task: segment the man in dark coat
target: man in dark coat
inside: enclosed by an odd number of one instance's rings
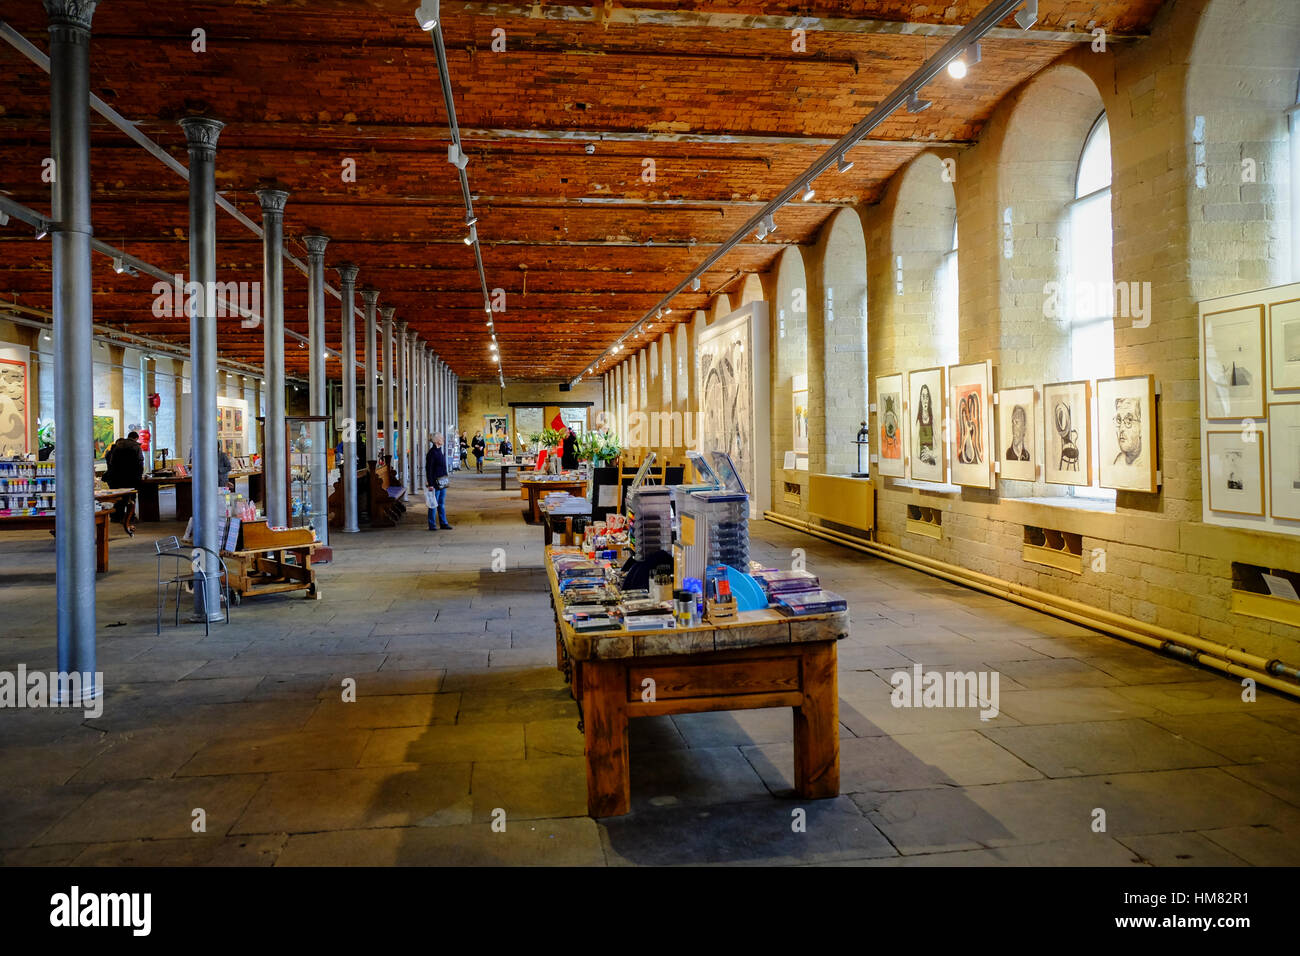
[[[428,530],[451,530],[452,526],[447,521],[445,510],[446,491],[449,479],[446,457],[443,450],[444,439],[440,433],[435,433],[431,438],[431,445],[426,455],[426,468],[427,492],[433,496],[433,505],[429,508],[428,519]]]
[[[577,435],[571,427],[566,429],[566,434],[563,440],[561,467],[566,470],[572,470],[578,468],[577,441]]]

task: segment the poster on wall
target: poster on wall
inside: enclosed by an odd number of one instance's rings
[[[1090,486],[1092,481],[1091,438],[1091,389],[1088,380],[1047,384],[1043,389],[1044,433],[1044,479],[1046,483],[1081,486]]]
[[[29,366],[27,360],[14,357],[0,357],[0,457],[9,457],[28,454],[30,450],[29,441],[30,422],[28,417],[30,409],[28,375]],[[25,348],[0,344],[0,348],[8,355],[18,355],[27,352]]]
[[[1097,381],[1099,482],[1102,487],[1152,493],[1157,492],[1157,457],[1155,419],[1155,389],[1153,376],[1146,375],[1101,380]]]
[[[989,488],[994,485],[992,433],[991,421],[992,363],[987,361],[951,366],[949,370],[950,402],[953,430],[951,482],[962,485]]]
[[[1264,515],[1264,437],[1256,432],[1249,433],[1250,441],[1242,430],[1207,431],[1209,506],[1212,510],[1233,514],[1259,516]]]
[[[1037,476],[1037,435],[1034,427],[1036,390],[1031,386],[999,390],[998,395],[998,431],[999,469],[1000,477],[1005,480],[1034,481]]]
[[[121,414],[119,410],[105,409],[99,409],[94,413],[93,424],[94,459],[98,461],[104,459],[106,451],[120,435],[120,426]]]
[[[946,410],[945,371],[942,366],[910,372],[908,376],[908,428],[910,477],[915,480],[937,482],[947,481],[945,451],[943,441],[943,426]]]
[[[486,457],[493,458],[498,456],[500,442],[508,436],[508,416],[499,414],[485,414],[483,435],[486,446]]]
[[[877,463],[878,473],[885,476],[905,477],[905,417],[903,409],[903,377],[900,372],[876,377],[876,404],[877,418],[876,435],[878,452]]]
[[[1205,313],[1203,317],[1203,340],[1202,345],[1205,418],[1212,420],[1260,419],[1264,417],[1264,358],[1263,305],[1253,305],[1248,307]],[[1295,354],[1300,358],[1300,326],[1282,321],[1283,356],[1287,355],[1286,336],[1290,335]],[[1106,410],[1099,410],[1099,416],[1104,416]]]
[[[806,374],[793,375],[791,384],[792,394],[792,449],[796,455],[808,454],[808,383]]]
[[[1280,403],[1269,405],[1268,445],[1269,449],[1269,515],[1273,518],[1300,522],[1300,403]]]
[[[1270,303],[1268,307],[1269,348],[1271,360],[1270,369],[1270,387],[1274,390],[1300,390],[1300,299],[1289,299],[1284,301]]]

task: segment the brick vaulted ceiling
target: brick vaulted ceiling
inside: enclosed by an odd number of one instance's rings
[[[872,0],[820,5],[734,0],[682,4],[645,0],[588,7],[443,1],[442,23],[489,287],[506,289],[506,311],[495,320],[506,380],[566,380],[579,373],[698,263],[872,109],[948,38],[942,30],[970,22],[984,0]],[[414,21],[415,0],[238,0],[162,3],[152,0],[102,0],[94,16],[90,89],[185,164],[188,160],[178,118],[202,112],[225,121],[217,156],[217,189],[247,216],[261,222],[255,188],[273,180],[292,192],[285,214],[286,247],[305,262],[304,234],[328,234],[327,281],[338,287],[333,266],[348,259],[360,264],[359,286],[370,285],[467,380],[495,379],[455,168],[446,162],[447,123],[432,44]],[[1162,0],[1040,0],[1039,23],[1028,33],[1003,29],[982,42],[982,62],[960,83],[943,74],[925,89],[930,110],[894,115],[853,151],[854,169],[820,177],[815,202],[785,207],[776,234],[737,246],[706,275],[700,292],[678,295],[671,319],[683,319],[741,272],[766,270],[786,243],[809,243],[838,204],[875,201],[890,176],[928,145],[973,141],[999,99],[1077,43],[1060,34],[1102,27],[1112,38],[1143,35]],[[169,272],[187,272],[187,184],[95,113],[92,117],[93,220],[96,237]],[[49,147],[49,77],[9,45],[0,45],[0,191],[48,216],[51,190],[40,175]],[[152,317],[152,278],[116,275],[108,258],[94,256],[95,322],[184,344],[185,322]],[[50,309],[50,244],[15,219],[0,229],[0,297],[35,309]],[[223,281],[261,280],[261,240],[231,216],[217,212],[218,274]],[[261,332],[223,318],[218,337],[222,357],[261,365]],[[48,52],[47,26],[41,3],[5,1],[4,22]],[[307,332],[307,278],[286,266],[285,325]],[[328,299],[329,345],[338,347],[340,306]],[[307,352],[287,349],[289,374],[306,375]],[[806,26],[806,51],[792,50],[792,26]],[[206,53],[192,51],[194,29],[206,31]],[[341,176],[344,158],[356,160],[356,182]],[[504,30],[505,52],[491,49],[496,29]],[[654,159],[654,182],[643,179],[644,159]]]

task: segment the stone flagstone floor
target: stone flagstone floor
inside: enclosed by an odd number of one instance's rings
[[[108,690],[102,717],[86,721],[79,711],[0,709],[0,862],[7,864],[222,864],[249,865],[430,864],[1271,865],[1300,863],[1300,702],[1265,692],[1243,704],[1238,683],[1062,621],[762,522],[752,524],[755,559],[788,567],[793,547],[806,549],[808,567],[850,600],[854,633],[840,645],[842,796],[805,803],[792,796],[791,712],[770,710],[642,719],[632,722],[632,814],[604,820],[588,819],[578,711],[554,665],[553,627],[541,564],[541,531],[522,524],[518,491],[500,492],[497,475],[459,474],[448,497],[453,531],[428,533],[421,501],[398,528],[334,536],[335,561],[320,569],[322,601],[276,595],[247,602],[205,638],[200,625],[154,628],[154,539],[182,531],[179,524],[144,525],[133,541],[114,531],[109,572],[98,577],[99,659]],[[54,670],[53,541],[45,532],[0,537],[0,670]],[[973,709],[895,709],[890,702],[890,675],[918,663],[938,669],[998,671],[1001,714],[984,722]],[[345,678],[356,680],[357,702],[340,699]],[[1105,810],[1105,833],[1092,830],[1097,808]],[[491,571],[497,548],[504,550],[506,570]],[[804,831],[791,826],[797,808],[807,811]],[[206,830],[193,832],[194,811],[202,809]],[[505,832],[491,825],[504,809]]]

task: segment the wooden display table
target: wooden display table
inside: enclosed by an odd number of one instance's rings
[[[136,504],[138,493],[133,487],[123,489],[107,489],[95,492],[96,501],[102,503],[115,504],[120,501],[125,503],[121,524],[128,536],[134,536],[136,523]]]
[[[514,468],[518,468],[518,476],[522,482],[525,471],[533,471],[533,466],[527,463],[521,464],[511,462],[500,464],[501,475],[500,480],[500,490],[506,490],[506,479],[509,469]]]
[[[562,534],[562,544],[569,545],[577,544],[574,522],[575,518],[591,518],[592,510],[590,502],[585,498],[565,494],[560,497],[551,498],[543,497],[538,506],[543,514],[544,544],[552,545],[554,533]]]
[[[221,552],[228,571],[232,602],[238,606],[246,596],[305,590],[309,599],[320,599],[321,593],[317,587],[312,558],[319,545],[313,538],[309,528],[270,529],[265,520],[243,523],[240,536],[242,542],[239,550]]]
[[[176,488],[176,521],[188,521],[193,514],[192,499],[192,478],[188,476],[145,476],[141,482],[138,499],[139,520],[147,522],[161,522],[159,499],[160,488],[171,486]]]
[[[46,515],[10,515],[0,516],[0,531],[21,530],[48,530],[52,536],[55,532],[55,514]],[[95,517],[96,557],[97,571],[101,573],[108,571],[108,558],[109,522],[112,515],[111,509],[96,510]]]
[[[563,603],[548,546],[546,564],[557,624],[557,666],[564,672],[582,712],[581,728],[585,735],[589,815],[596,817],[626,814],[630,808],[628,721],[632,717],[772,707],[793,707],[795,789],[802,798],[835,798],[839,792],[839,738],[836,642],[846,636],[850,625],[848,611],[792,618],[773,610],[742,612],[728,623],[661,631],[575,633],[562,616]]]
[[[528,496],[529,508],[523,512],[525,523],[534,524],[540,523],[539,499],[541,495],[550,492],[565,492],[580,497],[586,496],[587,479],[583,478],[552,480],[530,479],[521,477],[518,481]]]

